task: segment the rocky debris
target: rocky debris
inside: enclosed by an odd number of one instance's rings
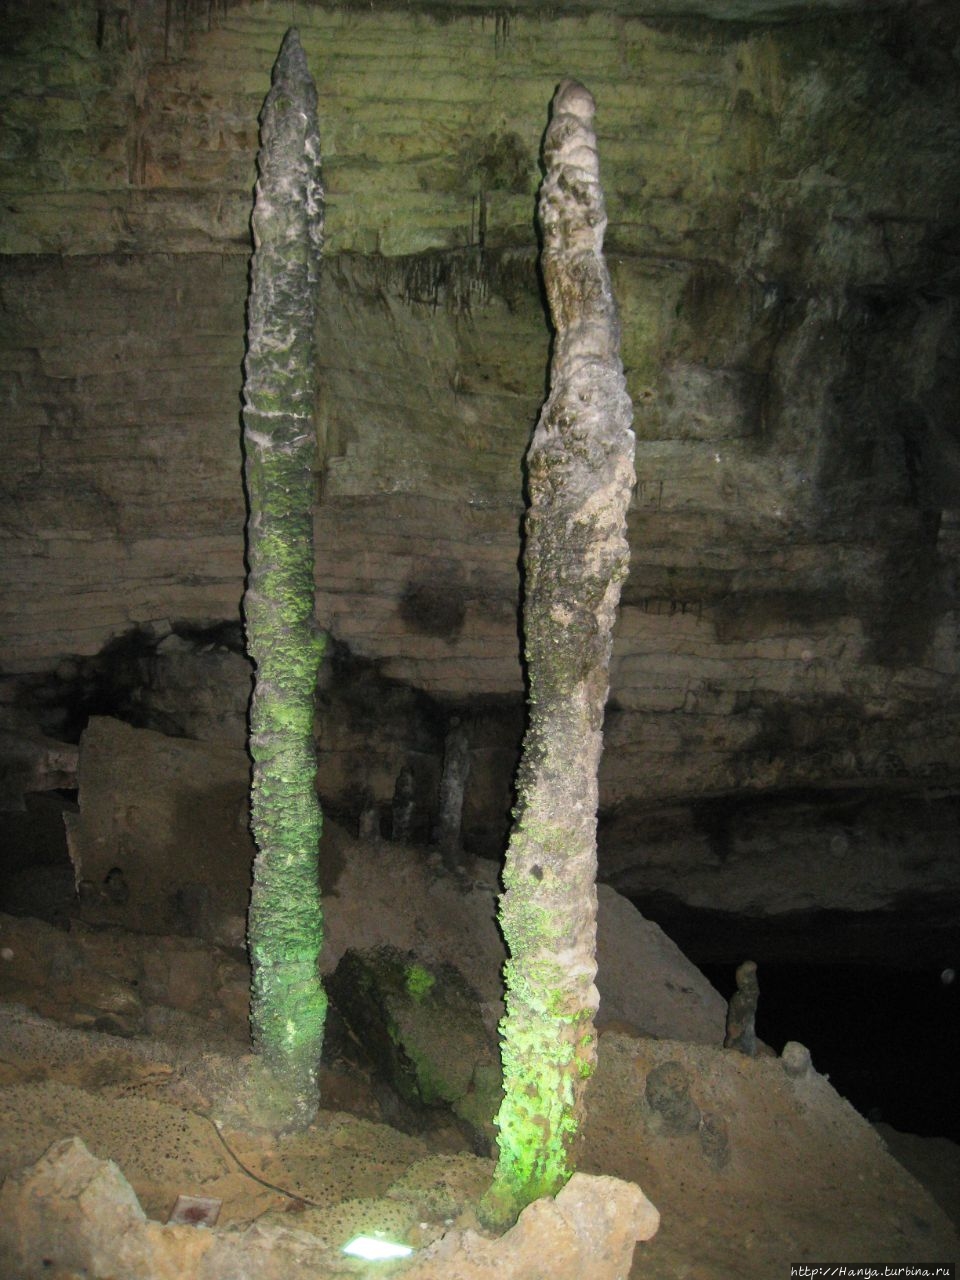
[[[219,745],[169,737],[103,717],[93,719],[81,742],[80,813],[71,817],[68,836],[77,872],[93,889],[80,908],[88,924],[194,936],[227,947],[242,947],[253,845],[247,829],[249,764],[246,754]],[[361,950],[387,945],[415,953],[423,963],[453,965],[478,993],[487,1027],[494,1033],[502,1015],[500,975],[506,953],[495,919],[498,867],[476,858],[469,879],[446,873],[431,850],[373,839],[356,841],[327,817],[319,850],[325,926],[321,971],[331,974],[349,946]],[[720,1044],[723,1037],[726,1002],[666,936],[611,887],[598,885],[597,985],[602,999],[597,1024],[623,1023],[639,1033]],[[125,903],[111,901],[105,881],[119,871],[130,895]]]
[[[78,1137],[57,1141],[37,1163],[21,1173],[7,1177],[0,1192],[0,1257],[11,1274],[30,1278],[53,1268],[83,1270],[105,1276],[116,1272],[118,1262],[127,1274],[146,1274],[148,1222],[129,1184],[113,1162],[96,1160]],[[183,1244],[192,1250],[191,1267],[204,1252],[207,1241],[185,1228],[174,1229],[183,1234]],[[46,1206],[56,1204],[56,1212],[50,1213]],[[157,1275],[170,1274],[168,1267]]]
[[[68,932],[36,920],[0,915],[0,999],[23,1004],[66,1025],[128,1037],[146,1032],[174,1034],[177,1022],[198,1021],[208,1039],[237,1045],[245,1043],[249,993],[249,968],[239,956],[197,939],[138,935],[116,929],[89,928],[74,920]]]
[[[77,1137],[56,1142],[36,1164],[6,1179],[0,1192],[0,1261],[8,1273],[24,1280],[69,1270],[130,1280],[177,1280],[185,1274],[200,1280],[337,1280],[362,1274],[362,1269],[318,1237],[287,1226],[257,1223],[245,1229],[163,1225],[146,1217],[129,1183],[113,1162],[97,1160]],[[497,1240],[472,1230],[451,1230],[416,1254],[401,1272],[409,1280],[526,1280],[549,1275],[550,1280],[614,1280],[627,1274],[636,1242],[649,1239],[658,1230],[659,1214],[638,1188],[613,1178],[576,1174],[554,1200],[539,1200],[526,1209],[513,1229]]]
[[[452,965],[426,965],[414,955],[383,946],[371,951],[347,950],[326,984],[330,998],[353,1036],[371,1058],[380,1077],[390,1085],[406,1105],[417,1110],[422,1125],[424,1109],[448,1108],[464,1125],[478,1151],[489,1155],[494,1139],[493,1120],[502,1097],[500,1057],[497,1042],[484,1024],[478,997]]]

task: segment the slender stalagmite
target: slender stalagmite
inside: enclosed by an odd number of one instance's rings
[[[567,80],[557,90],[543,148],[546,176],[539,195],[543,276],[555,330],[550,389],[527,455],[529,504],[525,522],[523,619],[528,680],[529,719],[517,781],[517,802],[504,871],[500,918],[508,948],[506,1014],[501,1027],[505,1097],[497,1119],[500,1154],[494,1180],[483,1205],[488,1222],[504,1225],[536,1197],[555,1194],[574,1171],[574,1141],[582,1118],[584,1087],[596,1063],[594,1017],[599,1001],[595,984],[597,783],[613,626],[628,562],[626,515],[634,480],[632,412],[619,356],[619,324],[602,248],[606,220],[593,127],[594,100],[581,84]]]
[[[256,668],[250,715],[250,748],[253,759],[251,822],[257,850],[247,938],[253,970],[251,1028],[254,1045],[270,1072],[274,1097],[268,1100],[287,1128],[302,1127],[314,1117],[318,1104],[317,1077],[327,1005],[317,969],[323,930],[317,865],[321,818],[315,787],[316,760],[313,733],[316,680],[324,645],[314,623],[314,563],[312,517],[317,448],[313,419],[315,395],[315,333],[323,227],[317,94],[295,29],[283,41],[261,117],[261,142],[253,220],[254,245],[249,298],[243,417],[248,514],[247,533],[248,576],[244,600],[247,646]]]

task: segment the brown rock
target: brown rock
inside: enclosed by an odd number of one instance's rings
[[[134,1280],[178,1280],[187,1274],[199,1280],[328,1280],[357,1274],[341,1255],[308,1234],[281,1226],[255,1225],[246,1230],[162,1226],[146,1218],[129,1184],[113,1162],[96,1160],[77,1137],[55,1143],[36,1164],[6,1179],[0,1192],[0,1262],[9,1274],[32,1280],[55,1269]],[[537,1201],[526,1209],[513,1229],[498,1240],[452,1230],[404,1269],[410,1280],[615,1280],[627,1274],[636,1241],[648,1239],[658,1230],[659,1214],[637,1187],[613,1178],[576,1174],[554,1200]]]
[[[114,1163],[93,1158],[79,1137],[55,1142],[38,1163],[6,1179],[0,1192],[0,1259],[10,1274],[30,1278],[49,1273],[50,1267],[73,1268],[82,1274],[127,1276],[132,1280],[174,1280],[192,1273],[212,1241],[203,1233],[184,1227],[159,1228],[148,1222],[129,1183]]]
[[[150,933],[187,932],[216,938],[221,922],[232,928],[232,918],[245,910],[253,845],[246,825],[249,766],[245,752],[227,747],[171,737],[95,716],[82,737],[80,759],[80,814],[70,815],[67,827],[70,853],[78,877],[102,886],[113,869],[120,869],[129,892],[126,902],[116,902],[103,892],[85,910],[86,917],[99,923],[118,923]]]

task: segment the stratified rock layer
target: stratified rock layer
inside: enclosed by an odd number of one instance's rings
[[[538,140],[560,67],[583,77],[603,103],[603,175],[610,225],[607,241],[635,422],[639,487],[630,515],[631,566],[614,651],[601,788],[600,864],[632,893],[667,871],[678,841],[698,900],[738,880],[746,846],[770,869],[792,831],[790,866],[764,874],[764,887],[790,885],[795,867],[819,868],[808,906],[836,875],[853,910],[873,909],[854,887],[905,877],[914,895],[887,894],[887,905],[943,902],[941,871],[951,867],[959,745],[956,570],[960,553],[960,462],[955,207],[960,192],[956,6],[937,4],[753,28],[592,16],[490,18],[303,8],[300,33],[318,79],[329,207],[319,338],[325,468],[318,480],[318,614],[350,679],[325,696],[321,746],[324,801],[352,821],[372,802],[386,822],[399,770],[410,765],[422,814],[435,794],[451,703],[473,737],[463,828],[467,845],[492,855],[502,849],[520,722],[517,555],[524,454],[542,397],[550,341],[537,289],[532,221]],[[192,626],[236,620],[244,575],[237,419],[257,116],[288,13],[266,5],[182,7],[167,28],[86,2],[11,17],[3,82],[5,215],[0,233],[0,373],[5,404],[0,629],[5,698],[21,698],[54,737],[77,712],[114,708],[92,665],[117,661],[111,645]],[[777,805],[733,810],[751,795]]]

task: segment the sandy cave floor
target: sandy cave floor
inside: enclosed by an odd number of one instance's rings
[[[357,1230],[381,1229],[419,1245],[435,1239],[449,1224],[470,1225],[493,1164],[469,1152],[452,1128],[439,1125],[428,1133],[408,1134],[384,1124],[377,1086],[353,1065],[341,1063],[323,1070],[324,1108],[309,1131],[279,1140],[244,1128],[241,1081],[245,1058],[242,1025],[206,1038],[201,1019],[181,1014],[169,1023],[170,1036],[125,1038],[62,1026],[17,1005],[0,1006],[0,1176],[33,1162],[58,1138],[78,1134],[94,1154],[118,1163],[150,1217],[165,1222],[178,1193],[212,1196],[223,1201],[219,1225],[282,1220],[339,1245]],[[960,1241],[944,1210],[890,1155],[879,1135],[814,1071],[793,1079],[776,1057],[746,1058],[730,1051],[609,1032],[600,1037],[600,1067],[592,1085],[580,1168],[636,1181],[661,1212],[661,1229],[651,1241],[637,1246],[631,1276],[662,1280],[767,1280],[788,1275],[791,1261],[918,1265],[960,1259]],[[646,1086],[650,1072],[672,1061],[690,1086],[671,1113],[650,1108]],[[960,1168],[960,1150],[948,1143],[933,1164],[941,1200],[949,1206]]]

